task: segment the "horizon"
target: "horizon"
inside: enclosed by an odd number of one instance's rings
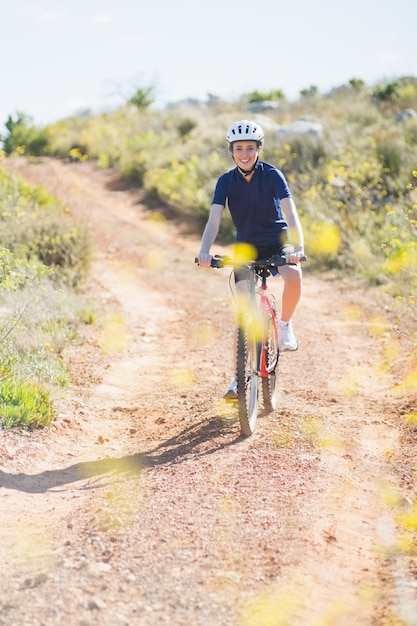
[[[237,11],[234,1],[214,0],[195,16],[192,0],[180,0],[174,5],[167,5],[161,0],[145,5],[132,0],[62,0],[34,0],[30,3],[18,0],[4,10],[0,27],[0,44],[5,58],[0,105],[0,125],[17,110],[31,117],[36,125],[45,125],[87,109],[95,113],[116,108],[128,100],[138,88],[154,87],[156,108],[188,99],[206,100],[209,93],[230,103],[255,90],[263,92],[281,89],[289,102],[298,99],[301,90],[316,86],[323,95],[357,77],[369,86],[407,76],[417,76],[417,47],[413,25],[417,20],[417,5],[414,0],[371,0],[365,5],[359,0],[352,0],[347,10],[345,2],[318,0],[313,6],[306,0],[289,5],[281,0],[264,0],[262,9],[254,9],[250,0],[242,0]]]

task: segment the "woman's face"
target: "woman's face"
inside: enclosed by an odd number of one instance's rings
[[[255,162],[259,155],[260,149],[259,149],[257,141],[251,141],[239,141],[233,142],[232,147],[232,155],[235,161],[238,166],[245,170],[250,170],[253,166]]]

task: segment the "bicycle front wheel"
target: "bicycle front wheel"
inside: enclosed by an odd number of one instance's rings
[[[237,345],[237,371],[238,393],[238,408],[241,431],[244,436],[250,436],[254,433],[258,414],[258,369],[260,345],[256,336],[256,328],[253,320],[247,320],[244,326],[238,328]]]
[[[279,390],[278,381],[278,367],[279,351],[277,339],[277,334],[274,325],[277,323],[275,317],[268,313],[266,322],[265,343],[263,347],[264,353],[265,368],[267,373],[266,377],[262,376],[262,391],[264,408],[267,413],[274,411],[277,407]],[[275,312],[275,305],[271,303],[272,308]]]

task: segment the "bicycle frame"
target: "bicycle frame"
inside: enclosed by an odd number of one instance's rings
[[[279,360],[278,337],[274,300],[267,293],[267,277],[271,274],[269,260],[259,262],[253,261],[248,264],[248,306],[246,310],[243,299],[243,311],[239,316],[239,322],[237,332],[237,399],[241,431],[244,436],[250,436],[254,432],[257,418],[260,393],[263,398],[264,410],[268,413],[276,409],[278,393],[276,368]]]
[[[276,308],[274,295],[268,295],[267,284],[267,279],[273,271],[286,264],[286,255],[280,255],[256,261],[249,261],[247,265],[249,297],[245,304],[249,304],[249,310],[243,311],[242,323],[238,323],[237,334],[237,401],[241,431],[244,436],[250,436],[254,433],[258,412],[259,387],[261,389],[265,413],[270,413],[276,409],[278,400],[278,375],[279,347]],[[211,262],[211,267],[218,267],[233,266],[233,261],[230,257],[214,256]],[[256,322],[261,318],[261,326]],[[301,260],[307,260],[304,256]]]
[[[268,348],[269,339],[267,335],[267,328],[266,319],[269,314],[273,322],[272,327],[276,344],[278,344],[278,333],[276,319],[276,313],[274,309],[271,305],[270,299],[267,294],[268,293],[267,280],[269,273],[264,269],[257,271],[251,267],[248,281],[252,304],[260,310],[262,322],[262,339],[259,357],[258,370],[257,374],[262,378],[266,378],[276,369],[276,363],[269,368],[267,364],[266,351]],[[256,286],[257,277],[261,282],[260,288]],[[258,303],[256,296],[260,299]]]
[[[266,378],[276,369],[276,364],[270,367],[267,366],[266,352],[268,345],[269,339],[267,336],[267,326],[265,323],[266,316],[269,314],[272,320],[272,327],[276,344],[278,344],[278,335],[275,310],[271,305],[270,300],[267,296],[267,292],[266,277],[262,278],[262,282],[259,295],[260,297],[260,306],[263,322],[262,343],[262,347],[260,357],[259,374],[262,378]]]

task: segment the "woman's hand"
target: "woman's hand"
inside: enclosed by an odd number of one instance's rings
[[[286,259],[286,263],[291,264],[298,264],[302,261],[307,260],[304,252],[304,248],[301,246],[296,246],[288,245],[284,246],[283,253]]]
[[[286,254],[286,262],[292,264],[296,264],[300,263],[300,261],[306,260],[305,253],[304,255],[304,250],[299,250],[301,251],[296,251],[289,253]]]
[[[205,268],[209,268],[211,267],[212,255],[208,253],[201,253],[201,251],[198,255],[198,263],[199,267]]]

